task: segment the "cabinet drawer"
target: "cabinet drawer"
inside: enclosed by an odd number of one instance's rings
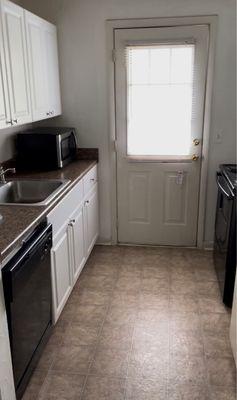
[[[95,184],[96,183],[98,179],[97,172],[97,165],[96,165],[86,174],[83,180],[84,180],[84,194],[86,195]]]
[[[48,221],[52,224],[53,228],[53,235],[54,237],[57,233],[69,218],[73,211],[80,205],[83,200],[84,196],[83,180],[82,178],[62,200],[48,215]]]

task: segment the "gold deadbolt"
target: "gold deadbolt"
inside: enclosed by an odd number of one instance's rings
[[[198,139],[193,139],[193,142],[195,146],[198,146],[200,144],[200,140]]]
[[[197,161],[199,158],[199,156],[195,154],[193,154],[192,159],[193,161]]]

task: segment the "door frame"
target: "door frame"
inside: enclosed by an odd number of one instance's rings
[[[205,243],[204,236],[206,209],[207,179],[208,175],[208,167],[209,145],[211,117],[211,109],[213,85],[214,57],[218,15],[205,15],[203,16],[171,17],[167,17],[140,19],[115,19],[106,21],[107,57],[107,71],[109,80],[108,83],[109,119],[108,123],[109,129],[109,149],[111,176],[110,178],[111,196],[111,225],[112,229],[111,244],[117,244],[118,236],[117,193],[117,170],[116,141],[117,133],[116,128],[115,69],[114,57],[115,37],[115,29],[138,28],[163,27],[168,27],[203,24],[208,25],[209,31],[209,42],[207,70],[205,88],[206,86],[204,104],[203,135],[199,195],[197,234],[197,248],[203,248]]]

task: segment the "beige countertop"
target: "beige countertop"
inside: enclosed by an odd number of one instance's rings
[[[47,205],[45,206],[28,206],[6,205],[0,206],[0,213],[3,218],[0,222],[0,263],[18,246],[19,246],[24,238],[32,228],[36,226],[38,222],[44,218],[48,213],[71,189],[98,161],[92,160],[77,160],[60,170],[41,172],[21,173],[14,176],[14,179],[18,177],[22,178],[37,179],[69,179],[71,182],[66,187],[64,191],[62,192]]]

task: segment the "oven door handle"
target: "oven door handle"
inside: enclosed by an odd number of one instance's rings
[[[225,190],[221,184],[221,182],[220,181],[222,176],[221,173],[217,172],[216,179],[218,187],[227,198],[229,200],[233,199],[234,198],[234,194],[232,190],[228,186],[229,192],[229,193]]]

